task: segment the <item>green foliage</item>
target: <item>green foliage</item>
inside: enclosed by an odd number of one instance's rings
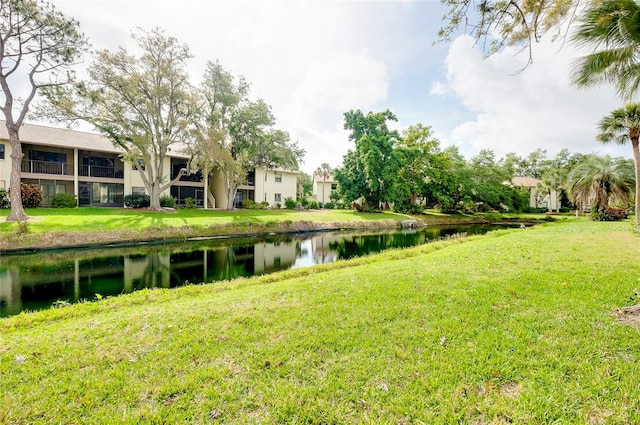
[[[10,202],[9,195],[7,191],[1,188],[0,193],[0,209],[6,209],[10,208]]]
[[[308,209],[320,209],[321,206],[320,203],[314,200],[315,201],[310,201],[308,204]]]
[[[285,207],[288,209],[295,209],[297,206],[298,205],[296,200],[290,197],[286,197],[288,198],[285,198]]]
[[[185,203],[184,208],[189,209],[195,209],[197,206],[197,201],[195,198],[191,197],[187,197],[186,199],[185,197]]]
[[[590,2],[587,8],[583,10],[577,30],[573,34],[572,40],[580,47],[590,49],[591,53],[579,59],[574,65],[572,76],[573,82],[581,86],[593,86],[605,83],[613,83],[617,89],[620,96],[626,100],[632,100],[640,87],[640,74],[637,69],[640,62],[636,53],[640,47],[640,22],[638,18],[640,11],[640,6],[636,0],[606,0]]]
[[[269,207],[269,203],[265,201],[261,202],[258,203],[250,199],[244,199],[242,202],[242,208],[247,209],[251,209],[258,210],[265,209]]]
[[[160,197],[160,205],[161,207],[170,208],[175,208],[176,206],[176,199],[170,195],[169,194],[165,194]]]
[[[313,181],[312,176],[302,171],[299,171],[297,176],[298,186],[298,191],[302,200],[307,196],[311,196],[313,191]]]
[[[148,195],[144,194],[131,194],[129,195],[125,195],[124,200],[124,204],[125,208],[145,208],[150,206],[150,199]]]
[[[21,191],[21,196],[23,207],[28,208],[39,208],[43,200],[43,193],[42,188],[37,185],[34,185],[25,183],[21,183],[20,187]]]
[[[326,204],[325,202],[324,208],[327,209],[335,209],[335,204],[331,202],[327,202]]]
[[[355,151],[350,150],[344,158],[343,168],[335,170],[335,177],[347,202],[352,202],[362,197],[366,208],[378,208],[383,204],[387,204],[394,201],[396,197],[394,192],[398,168],[398,160],[394,150],[394,145],[400,137],[397,132],[389,129],[387,125],[387,121],[397,121],[396,116],[388,110],[376,113],[369,112],[366,116],[359,110],[344,113],[344,128],[350,131],[349,139],[356,143]]]
[[[622,158],[613,158],[609,156],[588,155],[584,161],[574,167],[568,177],[567,184],[567,189],[572,200],[584,208],[589,206],[596,211],[604,210],[615,204],[627,204],[635,190],[634,164],[631,160]]]
[[[78,207],[78,203],[77,198],[75,194],[58,193],[53,196],[51,203],[52,207],[57,208],[74,208]]]

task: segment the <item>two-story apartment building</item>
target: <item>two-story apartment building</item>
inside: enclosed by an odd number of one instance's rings
[[[43,206],[50,205],[52,197],[57,193],[76,193],[80,206],[123,206],[125,194],[145,193],[145,188],[138,170],[128,164],[123,163],[120,157],[122,150],[114,146],[109,139],[99,134],[30,124],[26,124],[21,127],[20,134],[24,157],[21,164],[21,177],[23,182],[40,186],[43,190]],[[247,198],[260,202],[267,199],[271,206],[289,196],[296,196],[296,172],[267,170],[258,168],[251,173],[249,184],[241,187],[236,198],[240,202]],[[194,198],[199,205],[204,205],[205,191],[204,177],[199,173],[182,176],[167,192],[177,200],[178,204],[183,204],[186,198]],[[0,189],[7,189],[10,180],[12,151],[4,121],[0,121]],[[188,157],[177,150],[171,150],[165,159],[164,175],[172,180],[187,165]],[[219,173],[214,171],[210,178],[208,203],[210,207],[225,208],[226,202]]]
[[[279,169],[269,169],[262,167],[257,167],[248,174],[246,184],[239,186],[233,204],[235,208],[242,206],[242,201],[248,199],[258,202],[268,202],[270,206],[275,206],[279,203],[282,208],[286,198],[296,199],[297,178],[298,172]],[[227,196],[220,173],[214,171],[211,175],[210,182],[212,195],[216,203],[215,208],[225,208],[227,204]]]
[[[319,175],[321,174],[314,173],[312,191],[314,199],[319,202],[323,205],[331,201],[330,196],[333,191],[337,190],[338,184],[333,175],[325,176]]]

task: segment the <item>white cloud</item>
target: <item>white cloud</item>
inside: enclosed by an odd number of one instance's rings
[[[620,101],[615,98],[613,89],[581,90],[572,85],[569,78],[571,64],[576,56],[576,52],[566,45],[561,49],[558,43],[543,42],[535,46],[534,62],[520,73],[526,59],[523,55],[517,55],[515,49],[508,49],[484,59],[478,49],[473,47],[473,40],[467,36],[462,36],[454,40],[446,60],[448,89],[458,97],[464,106],[476,114],[476,119],[459,124],[451,133],[451,139],[467,155],[473,155],[481,149],[492,149],[498,157],[512,151],[524,155],[538,148],[547,149],[550,156],[565,147],[574,152],[616,151],[597,144],[595,138],[597,121],[612,110],[620,106]],[[617,150],[615,154],[627,155],[626,151]]]
[[[339,166],[343,156],[351,146],[348,140],[348,134],[343,128],[343,112],[353,109],[366,109],[377,103],[386,100],[389,87],[386,65],[371,58],[365,50],[355,53],[340,53],[320,59],[316,58],[310,62],[300,83],[293,91],[283,111],[282,125],[290,130],[293,140],[297,139],[308,152],[304,167],[308,173],[325,161],[333,166]]]
[[[303,80],[293,93],[293,99],[297,106],[301,106],[313,112],[324,110],[340,112],[355,108],[365,108],[386,99],[389,86],[386,66],[370,57],[367,52],[363,51],[355,54],[343,53],[321,60],[315,59],[310,64]]]
[[[434,81],[431,86],[429,94],[431,95],[442,96],[446,95],[449,92],[446,83],[441,81]]]

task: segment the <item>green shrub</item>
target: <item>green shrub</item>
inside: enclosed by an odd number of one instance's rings
[[[274,206],[275,209],[279,209],[281,208],[281,204],[278,202],[276,202]]]
[[[144,208],[150,206],[150,199],[148,195],[144,194],[132,194],[124,196],[124,206],[127,208]]]
[[[308,208],[311,209],[318,209],[320,208],[320,204],[316,201],[310,201],[308,205]]]
[[[244,199],[242,202],[242,208],[247,209],[265,209],[269,207],[269,203],[265,201],[258,203],[250,199]]]
[[[197,203],[195,198],[191,197],[187,197],[186,199],[185,197],[185,208],[188,209],[194,209],[197,207]]]
[[[596,221],[616,221],[628,218],[625,210],[612,208],[609,209],[601,210],[597,211],[593,210],[590,214],[591,220]]]
[[[335,208],[335,204],[332,202],[327,202],[326,204],[325,202],[324,208],[327,209],[333,209]]]
[[[290,197],[286,197],[288,198],[285,198],[285,207],[288,209],[295,209],[297,206],[297,201]]]
[[[160,204],[161,207],[170,208],[175,208],[176,206],[176,202],[175,198],[170,195],[166,194],[161,196],[159,200]]]
[[[10,201],[9,197],[8,192],[4,190],[0,190],[0,209],[5,209],[10,208]]]
[[[24,209],[25,208],[38,208],[42,203],[43,197],[43,193],[42,188],[36,185],[21,183],[21,196]]]
[[[75,208],[79,205],[75,194],[58,193],[53,196],[51,203],[52,207],[57,208]]]

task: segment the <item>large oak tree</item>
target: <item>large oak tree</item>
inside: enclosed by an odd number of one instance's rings
[[[192,127],[194,110],[193,91],[186,68],[190,55],[188,47],[157,28],[149,32],[137,30],[132,35],[142,53],[138,58],[121,47],[115,52],[100,49],[88,70],[88,78],[69,89],[49,91],[50,102],[68,119],[75,120],[79,119],[91,123],[96,129],[124,151],[122,158],[137,169],[149,196],[151,209],[160,210],[160,194],[180,179],[186,169],[182,169],[171,181],[164,172],[165,160],[171,149],[180,151],[193,137]]]

